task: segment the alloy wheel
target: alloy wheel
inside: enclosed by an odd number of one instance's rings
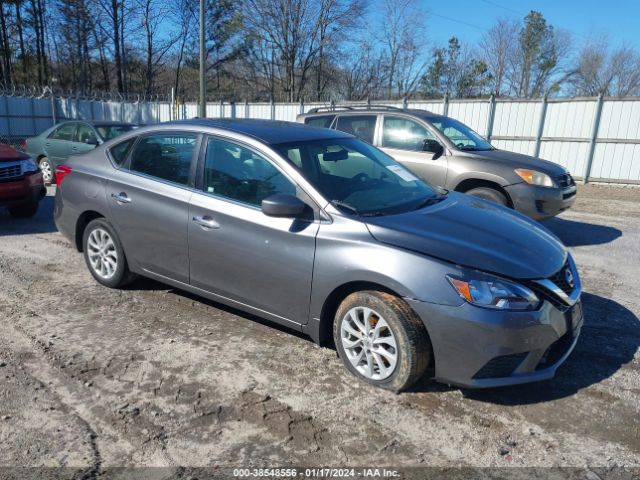
[[[354,307],[348,311],[341,321],[340,330],[341,344],[349,361],[358,372],[365,377],[372,380],[383,380],[389,377],[393,373],[398,361],[398,353],[396,339],[386,320],[377,312],[367,307]]]
[[[104,279],[110,279],[115,273],[118,266],[118,254],[113,240],[110,234],[105,230],[101,228],[95,228],[89,235],[87,241],[87,253],[91,267],[97,275]]]
[[[39,162],[39,167],[43,177],[44,182],[49,183],[52,181],[53,177],[53,173],[51,165],[47,160],[43,160]]]

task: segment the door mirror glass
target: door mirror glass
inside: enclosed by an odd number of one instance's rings
[[[98,140],[95,136],[91,136],[87,138],[86,137],[85,142],[86,144],[96,146],[99,144]]]
[[[302,214],[306,206],[304,202],[298,198],[292,195],[282,194],[276,194],[263,199],[261,205],[262,212],[266,215],[276,217],[296,217]]]
[[[436,140],[430,139],[423,139],[423,151],[428,152],[434,153],[436,157],[437,157],[443,154],[444,150],[443,146]]]

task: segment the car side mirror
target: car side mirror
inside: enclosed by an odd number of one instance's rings
[[[437,140],[431,139],[423,139],[423,151],[427,152],[434,153],[434,158],[441,156],[444,152],[444,148]]]
[[[95,137],[90,137],[85,140],[85,144],[97,146],[99,143],[97,138]]]
[[[306,205],[303,201],[293,195],[281,194],[276,194],[262,200],[261,208],[263,213],[268,216],[277,217],[296,217],[300,215],[304,212]]]

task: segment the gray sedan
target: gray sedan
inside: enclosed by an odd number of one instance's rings
[[[363,380],[394,391],[406,389],[430,370],[438,381],[469,387],[489,387],[550,379],[575,346],[582,324],[581,287],[575,264],[560,241],[539,224],[512,210],[482,199],[430,187],[384,153],[349,134],[290,123],[249,120],[200,120],[166,123],[129,132],[59,167],[54,218],[58,227],[83,254],[92,277],[105,286],[118,288],[141,275],[252,313],[307,334],[320,344],[334,344],[347,369]]]

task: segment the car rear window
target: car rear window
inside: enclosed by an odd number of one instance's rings
[[[331,125],[336,115],[324,115],[322,116],[318,116],[310,117],[305,119],[305,124],[314,127],[326,128],[330,128]]]

